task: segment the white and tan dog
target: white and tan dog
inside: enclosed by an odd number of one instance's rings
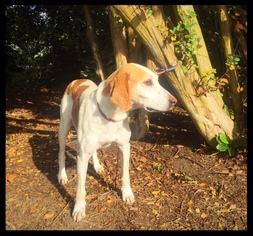
[[[117,144],[120,151],[120,160],[122,172],[122,198],[126,203],[131,204],[134,202],[134,196],[130,184],[129,168],[130,150],[130,130],[127,117],[131,110],[139,108],[143,108],[150,112],[166,111],[173,107],[177,102],[176,98],[163,88],[159,84],[157,75],[145,67],[134,63],[130,63],[123,66],[112,74],[104,81],[97,86],[93,81],[84,79],[76,80],[69,84],[61,101],[59,135],[59,165],[58,182],[64,185],[68,182],[65,167],[65,144],[67,136],[73,123],[77,131],[77,135],[79,152],[77,158],[77,183],[76,200],[73,212],[73,219],[77,222],[85,217],[85,207],[86,203],[85,198],[86,193],[85,186],[88,162],[92,155],[94,168],[97,173],[101,173],[103,169],[98,160],[96,150],[113,144]]]

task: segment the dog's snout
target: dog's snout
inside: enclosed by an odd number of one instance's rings
[[[170,96],[169,100],[172,107],[173,106],[177,103],[177,99],[173,96]]]

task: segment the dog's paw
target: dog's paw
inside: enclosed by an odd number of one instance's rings
[[[123,202],[124,200],[127,204],[132,205],[134,203],[135,199],[135,198],[131,189],[130,187],[130,189],[126,189],[122,190],[122,194]]]
[[[101,174],[105,171],[104,170],[103,166],[98,163],[99,164],[94,164],[94,168],[96,172],[96,173]]]
[[[85,213],[85,202],[80,202],[82,203],[77,204],[79,203],[76,203],[72,214],[73,219],[75,222],[79,222],[80,220],[84,219],[86,214]]]
[[[64,176],[64,174],[60,174],[60,172],[57,176],[58,178],[58,182],[63,185],[67,184],[68,180],[66,173]]]

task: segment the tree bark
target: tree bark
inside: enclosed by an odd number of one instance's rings
[[[223,41],[225,58],[229,57],[227,56],[229,55],[233,55],[234,57],[234,50],[233,43],[231,35],[230,21],[228,16],[227,9],[225,5],[218,5],[217,7],[220,18],[219,17],[220,23],[221,34]],[[234,111],[235,115],[242,114],[243,110],[242,101],[240,93],[238,93],[237,89],[239,84],[238,79],[238,75],[237,70],[235,65],[235,69],[233,70],[228,69],[229,79],[229,86],[231,93],[232,106]]]
[[[93,54],[94,58],[97,68],[96,72],[99,77],[100,75],[100,77],[102,81],[105,79],[105,75],[104,72],[100,55],[98,45],[98,40],[95,31],[91,14],[90,9],[88,5],[84,5],[83,7],[86,19],[87,25],[87,36],[89,40]]]
[[[191,30],[193,30],[197,33],[198,37],[198,45],[196,49],[197,53],[195,56],[196,63],[198,66],[197,70],[201,79],[202,80],[206,74],[208,72],[212,70],[212,66],[203,36],[202,31],[199,25],[198,21],[196,17],[195,17],[194,21],[196,22],[196,26],[192,26]],[[188,15],[187,11],[194,12],[195,12],[193,6],[191,5],[176,5],[175,7],[177,12],[181,19],[182,19],[184,15]],[[211,91],[217,102],[222,108],[224,104],[224,103],[219,90],[215,90],[217,91]]]
[[[177,98],[181,100],[188,112],[200,133],[211,147],[215,147],[217,143],[215,139],[216,136],[222,133],[227,135],[232,140],[238,137],[239,130],[238,126],[234,123],[217,102],[211,92],[200,96],[196,96],[196,92],[192,84],[195,80],[199,81],[199,76],[195,69],[192,73],[185,75],[179,64],[173,72],[165,73],[170,83],[177,95]],[[169,45],[165,43],[161,34],[156,27],[157,23],[154,17],[135,5],[115,5],[113,6],[122,17],[125,22],[134,29],[139,38],[154,57],[157,64],[157,66],[164,68],[175,65],[177,61],[173,50]]]
[[[116,13],[115,9],[111,6],[109,6],[108,9],[110,25],[112,41],[113,43],[113,48],[115,57],[116,67],[117,69],[121,67],[123,65],[127,63],[128,59],[128,52],[126,34],[126,29],[120,16]]]

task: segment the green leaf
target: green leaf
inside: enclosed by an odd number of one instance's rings
[[[228,148],[228,152],[229,156],[233,156],[234,154],[234,149],[232,148]]]
[[[231,144],[232,147],[239,147],[243,146],[247,144],[247,137],[241,137],[237,139],[232,141]]]
[[[224,151],[228,150],[228,146],[226,146],[222,144],[218,144],[216,147],[216,149],[222,152],[226,152]]]
[[[218,136],[220,141],[223,143],[228,145],[230,142],[229,138],[227,138],[229,137],[224,134],[221,134]]]

